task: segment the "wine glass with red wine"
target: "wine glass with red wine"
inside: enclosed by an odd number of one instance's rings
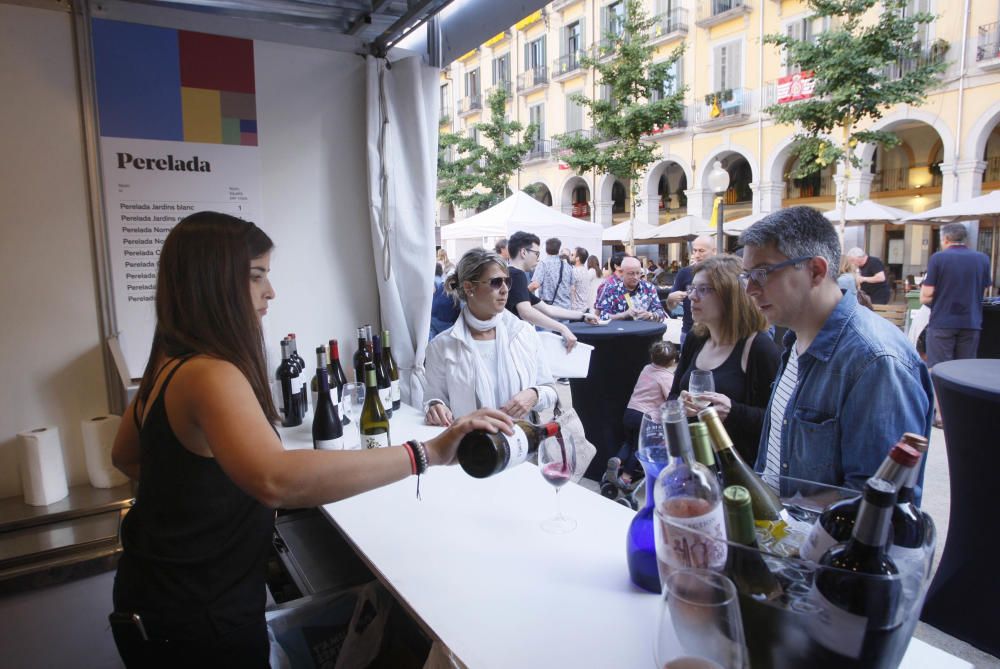
[[[555,436],[544,439],[539,446],[538,453],[538,465],[544,479],[555,487],[556,497],[556,515],[543,521],[541,526],[544,531],[554,534],[561,534],[573,531],[577,526],[577,521],[562,514],[558,493],[563,485],[569,482],[575,470],[576,462],[576,449],[571,436],[567,434],[560,433]]]

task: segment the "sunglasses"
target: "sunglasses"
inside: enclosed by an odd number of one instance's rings
[[[505,286],[509,289],[511,285],[511,280],[509,276],[503,277],[495,277],[488,280],[477,280],[472,283],[488,283],[493,290],[500,290],[501,286]]]

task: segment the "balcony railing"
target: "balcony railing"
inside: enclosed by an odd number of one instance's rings
[[[512,95],[512,82],[509,80],[502,80],[493,87],[486,91],[485,99],[487,99],[495,92],[499,90],[504,91],[508,100]]]
[[[977,62],[988,61],[1000,59],[1000,22],[995,22],[978,27]]]
[[[459,108],[458,113],[462,115],[468,114],[482,110],[482,96],[478,94],[467,96],[459,100]]]
[[[548,159],[551,155],[551,144],[550,140],[542,139],[537,139],[530,150],[525,154],[524,159],[526,161],[532,161]]]
[[[451,106],[450,102],[446,101],[439,110],[439,124],[444,124],[449,122],[451,118],[450,116]]]
[[[832,174],[821,175],[818,180],[814,178],[808,178],[801,180],[797,186],[794,180],[790,180],[786,181],[786,187],[787,199],[792,199],[833,196],[836,194],[834,178]]]
[[[982,177],[984,182],[991,182],[1000,181],[1000,156],[989,156],[987,159],[987,166]]]
[[[897,80],[901,78],[918,67],[939,62],[944,59],[944,53],[929,49],[924,49],[920,55],[912,58],[901,59],[896,62],[886,66],[883,72],[883,76],[889,80]]]
[[[701,12],[696,23],[700,27],[709,27],[723,22],[740,15],[750,13],[751,9],[750,0],[709,0],[701,4]]]
[[[749,90],[741,88],[731,89],[706,96],[705,101],[697,105],[696,123],[703,126],[722,125],[740,121],[749,117],[751,113],[751,95]]]
[[[657,42],[668,38],[673,35],[677,36],[688,33],[688,9],[678,7],[658,17],[652,29],[651,42]]]
[[[666,124],[656,127],[647,136],[654,137],[665,135],[685,130],[689,124],[689,108],[686,106],[682,108],[681,118],[670,124]]]
[[[871,187],[871,192],[891,192],[909,189],[909,168],[890,168],[876,172]]]
[[[578,202],[573,204],[563,205],[562,209],[562,213],[576,218],[585,219],[589,219],[591,210],[588,202]]]
[[[543,65],[522,72],[518,75],[517,84],[517,90],[522,93],[539,87],[545,85],[549,82],[547,67]]]
[[[583,54],[581,51],[574,51],[559,58],[553,62],[552,77],[557,78],[569,75],[580,71],[581,67],[581,58]]]

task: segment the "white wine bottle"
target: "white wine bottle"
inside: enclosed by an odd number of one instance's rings
[[[374,335],[372,344],[373,358],[376,374],[376,381],[381,402],[388,417],[392,418],[392,412],[391,383],[386,373],[384,362],[382,357],[383,353],[379,335]]]
[[[383,347],[382,359],[386,374],[389,379],[391,387],[391,392],[392,410],[395,411],[399,410],[401,406],[401,397],[398,367],[391,353],[390,334],[388,330],[383,330],[382,349]]]
[[[386,447],[390,446],[389,419],[380,399],[377,384],[374,364],[368,363],[365,365],[366,385],[366,395],[360,418],[360,430],[362,446],[367,449]]]
[[[514,435],[507,435],[501,432],[492,433],[478,430],[470,432],[460,441],[457,453],[458,462],[468,474],[477,478],[487,478],[523,463],[537,451],[541,441],[548,437],[558,435],[560,430],[558,423],[552,422],[538,425],[525,421],[515,421],[513,427]]]
[[[318,382],[317,400],[314,407],[312,430],[314,448],[321,450],[343,450],[344,446],[343,429],[336,406],[333,402],[329,380],[325,348],[321,346],[316,349],[317,359],[317,371],[316,375]]]

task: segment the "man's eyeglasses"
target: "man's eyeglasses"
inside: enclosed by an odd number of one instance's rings
[[[787,267],[796,265],[811,260],[814,256],[801,256],[784,261],[775,264],[758,267],[740,274],[740,281],[745,289],[751,280],[761,287],[765,287],[769,274]]]
[[[511,281],[510,277],[507,276],[503,277],[494,277],[488,280],[477,280],[472,283],[488,283],[491,288],[496,291],[500,290],[501,286],[505,286],[509,289],[511,285]]]
[[[540,257],[540,250],[538,249],[524,249],[529,253],[533,253],[537,256],[535,257]]]
[[[706,283],[704,284],[691,284],[688,289],[688,297],[704,297],[715,293],[714,287]]]

